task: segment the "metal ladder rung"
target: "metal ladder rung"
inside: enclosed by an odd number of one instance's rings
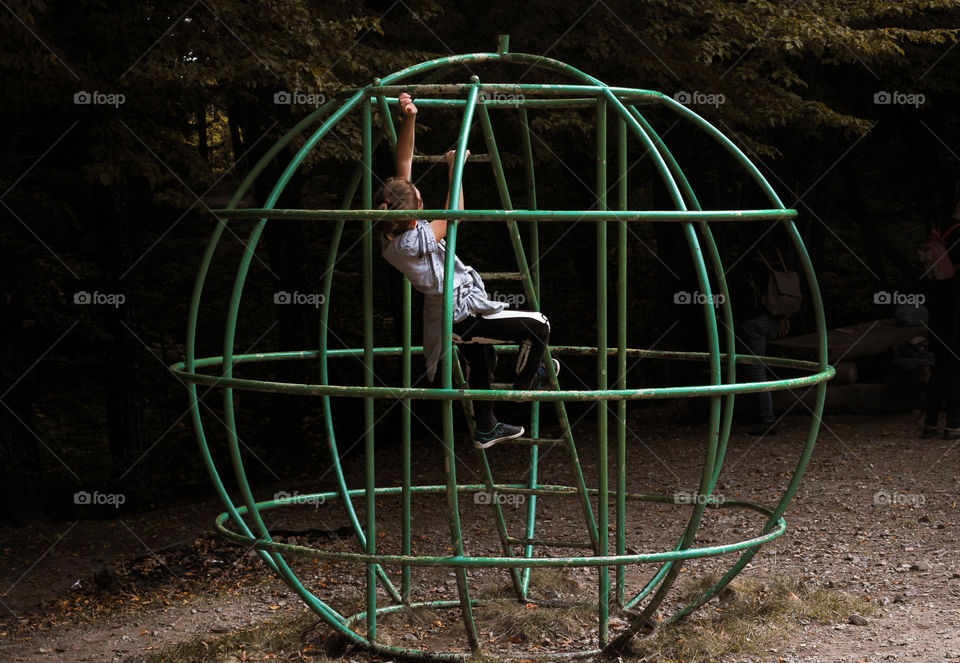
[[[421,162],[440,163],[445,162],[446,158],[445,155],[413,155],[413,162]],[[467,157],[467,161],[472,162],[490,162],[491,159],[489,154],[472,154]]]
[[[536,445],[543,446],[554,446],[566,444],[566,440],[562,438],[539,438],[520,437],[516,438],[505,440],[498,443],[497,446],[505,445],[528,446],[532,446]]]
[[[508,543],[514,545],[531,545],[549,547],[579,548],[592,549],[592,544],[588,543],[573,541],[552,540],[540,539],[535,539],[508,537]]]
[[[520,281],[524,280],[524,275],[520,272],[481,272],[479,275],[483,281],[494,281],[498,280],[503,281],[509,280]]]

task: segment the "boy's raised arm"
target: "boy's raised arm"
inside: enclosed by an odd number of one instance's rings
[[[408,93],[400,93],[399,99],[400,110],[403,117],[403,122],[397,137],[396,155],[397,169],[396,177],[407,179],[411,178],[415,139],[415,121],[417,109]]]

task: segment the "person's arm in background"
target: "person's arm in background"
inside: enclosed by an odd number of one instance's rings
[[[438,241],[445,238],[447,230],[447,220],[436,220],[431,223],[431,227],[434,231],[435,236]],[[445,155],[448,166],[448,183],[452,181],[456,154],[456,150],[449,150]],[[464,197],[462,183],[461,184],[459,199],[456,209],[464,209]],[[450,192],[449,185],[446,199],[445,208],[450,208]],[[470,151],[466,150],[466,156],[470,156]]]

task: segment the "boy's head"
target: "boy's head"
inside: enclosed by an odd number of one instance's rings
[[[393,177],[388,179],[374,197],[374,206],[379,209],[386,210],[423,209],[423,202],[419,191],[410,179]],[[381,219],[378,224],[381,233],[388,236],[394,236],[414,226],[416,220],[403,220]]]

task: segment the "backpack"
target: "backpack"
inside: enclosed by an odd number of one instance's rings
[[[764,308],[770,315],[787,317],[800,311],[803,297],[801,291],[800,278],[797,272],[788,269],[785,261],[778,248],[777,252],[782,270],[774,268],[759,251],[758,255],[770,272],[765,291],[760,292],[760,302]]]
[[[953,277],[957,269],[950,258],[946,239],[960,224],[956,224],[941,235],[939,228],[933,228],[918,252],[924,267],[924,276],[936,280],[945,280]]]

